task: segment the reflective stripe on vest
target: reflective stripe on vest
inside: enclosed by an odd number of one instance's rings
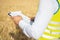
[[[58,0],[59,4],[59,9],[56,13],[52,18],[48,25],[48,26],[45,31],[44,34],[37,40],[56,40],[54,39],[59,40],[60,40],[60,0]]]

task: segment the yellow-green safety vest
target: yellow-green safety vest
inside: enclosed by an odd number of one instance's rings
[[[43,34],[38,40],[60,40],[60,0],[57,0],[57,1],[59,5],[59,7],[57,11],[53,16],[49,24],[48,25],[48,26],[45,30]]]

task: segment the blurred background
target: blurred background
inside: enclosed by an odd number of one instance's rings
[[[38,9],[39,0],[0,0],[0,40],[35,40],[33,38],[29,38],[25,36],[27,35],[24,35],[21,29],[16,25],[14,23],[10,17],[9,15],[8,17],[8,12],[13,11],[20,11],[20,9],[23,13],[24,14],[29,17],[34,17]]]

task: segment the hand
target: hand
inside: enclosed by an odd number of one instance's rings
[[[13,16],[12,18],[11,16],[12,20],[16,23],[14,24],[18,24],[20,20],[21,22],[22,18],[21,16]]]

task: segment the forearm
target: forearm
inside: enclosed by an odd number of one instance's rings
[[[49,22],[55,11],[53,11],[57,9],[58,8],[54,9],[52,2],[53,1],[47,0],[41,0],[40,2],[38,11],[36,16],[35,19],[34,23],[32,25],[28,24],[26,25],[25,23],[25,26],[23,30],[31,37],[35,38],[36,40],[37,38],[38,40],[39,36],[40,38],[43,33],[45,29],[48,25]]]

